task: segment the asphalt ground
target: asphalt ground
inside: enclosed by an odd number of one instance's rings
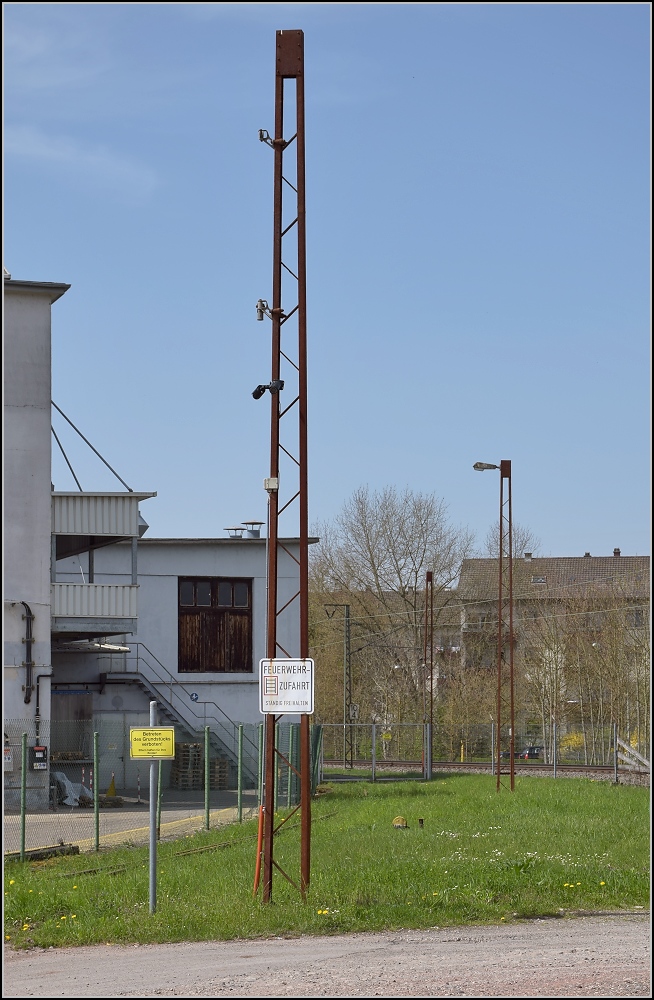
[[[63,844],[77,846],[82,853],[95,848],[95,821],[92,809],[60,806],[57,811],[29,812],[25,821],[25,850],[29,851]],[[150,810],[148,798],[141,792],[140,799],[136,789],[115,797],[123,802],[121,806],[101,806],[99,813],[99,841],[101,847],[110,847],[128,841],[134,844],[148,844],[150,837]],[[206,806],[203,792],[166,789],[162,796],[160,823],[160,840],[179,837],[204,828],[206,821]],[[209,818],[211,828],[238,821],[239,811],[237,790],[211,791],[209,799]],[[19,852],[21,844],[21,829],[20,816],[16,814],[4,814],[4,855]],[[241,817],[244,821],[256,816],[258,808],[257,790],[242,791]]]

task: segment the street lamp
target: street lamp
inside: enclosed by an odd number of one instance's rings
[[[502,691],[502,665],[504,658],[505,635],[508,635],[509,667],[509,736],[510,790],[514,790],[515,765],[514,724],[514,663],[512,553],[512,509],[511,486],[511,462],[503,459],[499,465],[480,462],[474,463],[473,468],[477,471],[500,470],[499,570],[498,631],[497,662],[497,742],[496,746],[497,760],[497,792],[500,790]],[[506,497],[504,491],[505,479],[507,483]]]
[[[423,657],[423,729],[425,737],[425,777],[430,781],[432,777],[433,729],[433,575],[432,571],[426,571],[425,600],[424,644]],[[426,684],[428,659],[428,646],[429,648],[429,705],[428,728],[427,724],[427,709],[424,688]]]

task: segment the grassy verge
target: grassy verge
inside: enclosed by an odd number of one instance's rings
[[[425,782],[325,786],[312,805],[311,880],[307,900],[276,871],[270,905],[253,896],[256,843],[256,821],[203,832],[157,846],[157,912],[149,914],[149,848],[126,845],[111,851],[55,858],[41,863],[5,863],[5,941],[18,948],[91,944],[189,941],[492,923],[568,913],[649,908],[649,789],[593,781],[516,778],[514,793],[495,790],[494,778],[472,775],[447,775]],[[299,881],[299,817],[297,813],[274,839],[274,859],[295,881]],[[393,828],[394,817],[405,816],[408,829]]]

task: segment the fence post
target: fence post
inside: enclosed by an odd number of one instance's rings
[[[242,781],[243,759],[243,725],[239,723],[238,730],[238,747],[237,770],[237,806],[238,822],[242,823]]]
[[[100,848],[99,843],[99,772],[98,768],[99,764],[99,733],[94,731],[93,738],[93,768],[94,776],[93,795],[94,823],[95,851],[98,852]]]
[[[27,759],[27,733],[23,733],[21,739],[21,784],[20,807],[20,861],[24,863],[25,857],[25,832],[26,810]]]
[[[491,751],[491,775],[495,775],[495,755],[494,751],[495,743],[495,725],[493,721],[491,724],[491,745],[490,743]]]
[[[557,725],[554,721],[552,728],[552,748],[553,770],[553,777],[556,778],[557,774]]]
[[[321,784],[324,780],[324,739],[321,738],[319,752],[319,781]]]
[[[614,783],[617,784],[619,783],[618,772],[618,753],[617,730],[617,723],[613,723],[613,737],[614,759]]]
[[[375,780],[376,772],[376,724],[372,723],[372,739],[371,762],[371,779],[373,783]]]
[[[204,743],[205,765],[204,771],[205,801],[205,829],[209,831],[210,825],[210,735],[210,727],[205,725],[204,736],[205,736]]]

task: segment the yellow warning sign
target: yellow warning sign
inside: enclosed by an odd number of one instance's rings
[[[175,755],[174,736],[174,727],[160,727],[134,728],[130,727],[130,758],[147,759],[174,759]]]

